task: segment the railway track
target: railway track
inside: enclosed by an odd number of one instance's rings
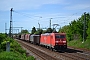
[[[67,58],[71,58],[72,60],[90,60],[90,55],[88,53],[86,54],[86,53],[84,53],[83,51],[80,51],[80,50],[75,50],[75,49],[68,49],[66,51],[62,51],[63,53],[60,53],[60,55],[66,56]],[[65,53],[64,55],[63,53]],[[59,54],[59,53],[58,53]]]
[[[45,60],[61,60],[56,58],[55,58],[47,54],[46,54],[43,52],[34,48],[31,46],[22,41],[18,41],[20,44],[32,52],[36,55],[39,56],[40,59]]]
[[[76,53],[67,53],[63,54],[59,54],[64,56],[67,57],[66,60],[70,59],[71,60],[90,60],[90,58],[86,58],[85,56],[79,55]]]
[[[59,52],[55,52],[40,46],[34,45],[26,42],[20,41],[18,40],[19,43],[29,50],[41,58],[39,59],[42,60],[40,59],[45,60],[90,60],[90,56],[88,54],[84,54],[83,51],[80,51],[72,49],[68,49],[65,51]],[[30,47],[30,45],[31,45],[31,46]]]

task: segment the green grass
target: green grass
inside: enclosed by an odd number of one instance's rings
[[[90,51],[90,40],[86,40],[83,44],[82,41],[78,40],[71,40],[73,41],[68,41],[68,46],[77,47],[75,48],[80,48],[89,49]]]

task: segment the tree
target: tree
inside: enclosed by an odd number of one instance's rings
[[[63,27],[58,31],[61,32],[65,32],[67,35],[67,37],[69,41],[74,40],[76,40],[77,37],[77,40],[83,40],[83,34],[84,20],[84,13],[81,17],[76,20],[70,21],[72,22],[68,25]],[[89,36],[90,38],[89,33],[90,35],[90,21],[89,23],[90,19],[90,14],[88,13],[86,13],[86,32],[87,30],[86,37],[88,37]]]
[[[29,33],[28,30],[23,30],[22,29],[21,34],[25,34]]]
[[[90,18],[89,20],[90,14],[87,14],[88,18],[87,16],[88,19],[87,26],[86,30],[87,28],[87,40],[90,40]]]
[[[43,34],[46,33],[46,30],[43,30],[42,34],[43,32]]]
[[[61,32],[67,33],[69,26],[70,25],[66,25],[64,26],[61,28],[60,28],[58,32],[63,33]]]
[[[34,34],[36,32],[36,28],[34,27],[33,26],[31,33],[32,34]]]
[[[44,32],[43,31],[42,29],[38,29],[34,34],[40,35]]]
[[[90,20],[88,24],[87,35],[88,35],[87,38],[88,39],[90,40]]]
[[[46,30],[46,33],[52,33],[53,31],[53,29],[49,28]]]

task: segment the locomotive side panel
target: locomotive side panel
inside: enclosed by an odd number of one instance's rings
[[[40,44],[43,45],[47,46],[51,46],[51,35],[50,34],[52,33],[47,33],[49,34],[41,34]]]

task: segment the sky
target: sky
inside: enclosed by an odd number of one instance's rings
[[[13,8],[12,16],[13,26],[14,27],[23,27],[23,29],[27,29],[30,33],[30,31],[32,28],[33,27],[39,28],[38,22],[40,24],[40,28],[48,28],[50,26],[49,22],[50,24],[50,18],[51,20],[51,25],[56,24],[58,24],[60,25],[55,28],[59,28],[69,24],[69,23],[75,19],[78,19],[83,13],[84,15],[84,12],[90,13],[90,0],[0,0],[0,28],[1,26],[0,31],[0,33],[4,33],[5,31],[5,22],[7,26],[6,28],[9,29],[10,27],[10,9]],[[12,28],[14,29],[13,32],[13,33],[17,33],[18,32],[17,29],[19,29],[19,33],[20,32],[20,28]],[[52,28],[54,27],[52,26],[51,26]],[[7,32],[9,31],[8,29]]]

